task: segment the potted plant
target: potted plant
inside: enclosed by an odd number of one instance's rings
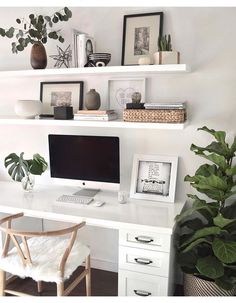
[[[64,21],[68,21],[72,16],[72,12],[66,7],[61,10],[56,12],[50,16],[37,15],[32,13],[28,16],[28,20],[24,18],[17,18],[16,22],[20,28],[11,27],[8,29],[0,28],[0,36],[10,38],[10,39],[15,37],[16,41],[12,43],[12,52],[17,54],[19,52],[23,51],[29,44],[33,44],[31,51],[31,66],[35,69],[42,69],[46,68],[47,64],[47,58],[46,51],[44,45],[50,39],[59,40],[59,42],[64,43],[64,38],[60,35],[60,30],[52,31],[53,24]]]
[[[218,296],[222,295],[229,296],[235,294],[236,286],[236,202],[234,198],[236,182],[235,180],[236,172],[236,166],[233,162],[236,150],[236,136],[231,146],[225,140],[227,134],[223,131],[216,131],[205,126],[199,129],[206,132],[214,136],[215,140],[205,147],[201,147],[191,144],[191,150],[196,154],[211,162],[201,165],[196,171],[194,176],[186,175],[185,180],[202,195],[203,194],[208,198],[206,200],[196,195],[189,194],[188,197],[192,199],[192,205],[176,217],[179,229],[177,245],[177,260],[184,274],[184,289],[185,295],[208,296]]]
[[[154,53],[154,64],[179,64],[180,62],[180,56],[179,52],[175,51],[172,50],[171,37],[171,36],[169,33],[167,37],[167,35],[163,36],[159,36],[158,41],[158,52]]]
[[[22,152],[21,152],[19,157],[17,154],[13,153],[9,154],[5,159],[4,164],[7,169],[8,167],[8,173],[14,181],[21,182],[24,190],[29,191],[33,190],[34,184],[34,179],[33,175],[41,175],[47,169],[48,165],[44,158],[38,154],[34,154],[32,159],[27,160],[23,158],[24,153]]]

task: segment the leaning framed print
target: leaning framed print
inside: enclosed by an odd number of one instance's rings
[[[123,112],[126,107],[126,103],[131,103],[132,101],[132,97],[133,93],[138,92],[141,94],[141,102],[145,102],[146,100],[145,94],[146,84],[146,78],[114,78],[108,80],[108,108],[114,110],[115,110],[118,115],[119,119],[123,117]]]
[[[132,173],[130,195],[131,198],[151,200],[162,202],[168,202],[173,203],[175,198],[175,193],[177,173],[178,157],[174,156],[145,155],[136,154],[134,156]]]
[[[127,15],[124,16],[123,27],[123,35],[122,52],[122,56],[121,65],[137,65],[140,57],[149,56],[152,63],[153,59],[153,54],[157,51],[158,45],[158,37],[162,36],[163,24],[163,12],[156,12],[152,13],[139,14]]]
[[[83,108],[83,81],[73,81],[69,82],[66,81],[62,82],[40,82],[40,99],[43,104],[43,114],[49,115],[53,115],[54,111],[53,112],[53,107],[58,106],[73,106],[73,112],[76,113]]]

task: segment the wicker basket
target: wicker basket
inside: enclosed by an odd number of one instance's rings
[[[213,282],[204,280],[190,274],[184,274],[184,296],[235,296],[236,292],[236,287],[230,291],[226,291],[226,290],[220,288]]]
[[[186,120],[186,110],[184,109],[172,110],[156,110],[137,109],[139,110],[131,109],[125,109],[123,113],[123,120],[129,122],[136,122],[167,123],[184,123]]]

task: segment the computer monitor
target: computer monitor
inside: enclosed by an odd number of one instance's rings
[[[118,137],[98,136],[63,135],[51,134],[49,136],[49,152],[51,177],[54,178],[73,181],[72,184],[83,188],[96,189],[119,190],[120,180],[120,172],[119,139]]]

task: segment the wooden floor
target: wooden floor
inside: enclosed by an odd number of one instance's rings
[[[92,269],[92,296],[118,296],[118,273],[95,269]],[[30,294],[30,295],[39,296],[37,292],[37,286],[36,282],[29,278],[23,279],[17,278],[16,280],[7,286],[7,288],[12,289]],[[43,283],[43,291],[40,296],[56,296],[56,283]],[[71,292],[70,296],[85,296],[85,281],[83,281]],[[175,296],[183,296],[183,289],[181,285],[177,285],[175,293]],[[72,279],[76,276],[81,272],[83,268],[79,268],[73,275],[71,278]]]
[[[118,273],[110,272],[96,269],[92,269],[91,279],[92,289],[92,296],[118,296]],[[6,287],[9,289],[13,289],[18,291],[25,292],[31,295],[38,296],[37,290],[37,286],[36,282],[29,278],[23,279],[18,278]],[[56,296],[56,283],[43,283],[43,291],[40,296]],[[85,281],[83,281],[71,292],[70,296],[85,296]],[[81,272],[83,268],[80,268],[73,274],[72,279]]]

